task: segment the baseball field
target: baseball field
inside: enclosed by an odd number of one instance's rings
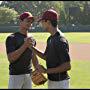
[[[89,72],[90,64],[90,33],[83,32],[85,33],[65,33],[64,32],[65,36],[69,42],[70,53],[71,61],[71,65],[72,67],[70,71],[68,71],[69,74],[71,78],[70,81],[70,88],[76,89],[79,88],[79,89],[82,88],[90,88],[90,70]],[[7,89],[8,87],[9,72],[8,67],[9,69],[9,63],[7,59],[5,44],[6,37],[12,33],[0,33],[0,89]],[[48,33],[29,33],[29,35],[32,34],[35,39],[36,39],[37,43],[36,47],[43,51],[44,52],[46,45],[47,38],[48,38],[50,34]],[[46,85],[39,86],[35,86],[33,83],[33,88],[39,88],[39,89],[43,88],[47,88],[47,83],[44,84]],[[46,67],[46,65],[45,61],[44,61],[38,57],[40,63]],[[46,75],[45,75],[46,77],[48,76]]]

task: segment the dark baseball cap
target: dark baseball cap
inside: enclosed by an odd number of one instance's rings
[[[41,17],[39,18],[38,22],[40,22],[42,20],[58,20],[59,19],[59,15],[58,14],[55,10],[51,9],[50,9],[46,11],[45,11]]]
[[[25,12],[23,13],[19,16],[20,21],[21,20],[23,20],[27,18],[27,19],[34,20],[34,19],[33,15],[29,12]]]

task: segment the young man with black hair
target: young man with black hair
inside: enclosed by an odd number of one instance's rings
[[[25,12],[23,13],[19,16],[20,24],[20,31],[12,34],[7,37],[6,42],[6,48],[8,60],[10,64],[9,67],[9,83],[8,88],[11,89],[31,89],[32,87],[31,72],[32,72],[31,65],[31,59],[32,61],[32,62],[35,68],[36,68],[38,63],[36,55],[35,55],[29,47],[33,45],[35,46],[36,42],[33,38],[33,44],[30,43],[31,37],[28,37],[28,31],[32,24],[34,20],[34,18],[30,12]]]
[[[53,88],[60,89],[68,89],[69,87],[69,80],[70,78],[67,72],[67,71],[71,69],[70,59],[69,50],[69,45],[67,40],[64,36],[62,32],[59,30],[58,25],[58,15],[56,11],[52,9],[48,9],[50,10],[45,11],[41,18],[40,17],[39,21],[41,24],[43,28],[44,29],[50,33],[51,34],[50,36],[47,40],[47,44],[46,49],[44,53],[40,51],[40,50],[35,47],[30,48],[38,55],[38,56],[46,61],[47,69],[46,69],[41,65],[39,65],[39,69],[41,73],[47,73],[48,77],[48,88],[51,89],[55,89]]]

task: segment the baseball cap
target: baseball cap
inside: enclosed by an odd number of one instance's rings
[[[25,12],[23,13],[19,16],[20,21],[21,20],[23,20],[27,18],[27,19],[31,19],[34,20],[34,18],[30,12]]]
[[[41,17],[42,18],[39,18],[38,22],[40,22],[42,20],[58,20],[59,19],[59,15],[58,14],[55,10],[52,9],[48,9],[50,10],[45,11]]]

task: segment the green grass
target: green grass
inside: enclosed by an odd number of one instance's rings
[[[10,33],[0,33],[0,43],[4,43],[8,35],[12,34]]]
[[[40,41],[45,42],[46,42],[48,37],[50,34],[48,33],[29,33],[29,36],[31,34],[38,42],[42,42]],[[4,43],[8,35],[13,34],[11,33],[0,33],[0,43]]]
[[[64,33],[66,38],[67,38],[70,43],[89,43],[90,45],[90,33]],[[35,32],[37,33],[31,33],[36,40],[36,41],[41,42],[46,42],[48,37],[51,35],[48,33],[39,33]],[[6,39],[7,36],[11,34],[12,33],[0,33],[0,43],[3,42],[4,43]]]
[[[9,62],[8,64],[7,56],[4,54],[6,53],[2,54],[4,53],[0,53],[0,88],[7,88],[8,82],[9,73],[8,66]]]
[[[90,74],[89,70],[90,66],[90,61],[74,60],[71,62],[72,67],[71,71],[69,71],[70,76],[71,78],[70,82],[71,86],[71,88],[90,88]]]
[[[90,33],[65,33],[65,37],[67,38],[70,43],[86,43],[90,44]]]
[[[46,42],[47,40],[50,35],[49,33],[31,33],[32,35],[36,40],[36,41],[41,42]],[[30,33],[29,32],[29,34],[30,34]]]

